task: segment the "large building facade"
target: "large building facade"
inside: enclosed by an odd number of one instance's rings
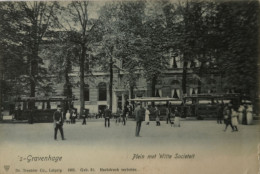
[[[100,69],[96,68],[92,73],[91,77],[85,77],[84,99],[85,101],[85,109],[88,109],[90,113],[98,113],[98,111],[103,109],[105,106],[109,105],[110,98],[109,93],[109,81],[110,79],[109,72],[105,72]],[[183,64],[180,58],[170,58],[168,68],[165,69],[158,79],[156,83],[154,96],[159,97],[182,98],[184,94],[183,94],[182,90],[183,68]],[[215,73],[207,74],[202,77],[197,78],[199,77],[194,73],[193,69],[200,66],[199,62],[195,62],[195,65],[189,62],[187,67],[188,67],[186,79],[186,93],[185,95],[189,96],[194,94],[198,94],[198,92],[205,93],[226,92],[227,89],[222,90],[221,79],[219,74]],[[112,104],[112,112],[116,112],[118,107],[121,108],[125,105],[129,103],[128,100],[131,95],[129,86],[125,78],[126,72],[120,71],[114,67],[113,72]],[[140,78],[136,81],[136,85],[133,91],[132,96],[137,97],[152,97],[152,89],[151,82],[147,81],[142,74],[142,71],[140,71]],[[74,86],[72,90],[73,94],[78,100],[74,101],[74,106],[78,111],[80,108],[80,90],[79,85]],[[74,71],[70,75],[74,82],[79,81],[79,77],[78,68],[74,68]],[[122,68],[122,62],[116,61],[117,67]],[[201,80],[202,84],[199,91],[199,85],[198,80]],[[56,94],[60,94],[63,92],[58,90]],[[62,90],[62,87],[58,88]]]

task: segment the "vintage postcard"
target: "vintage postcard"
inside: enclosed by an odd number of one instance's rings
[[[108,0],[94,1],[0,1],[0,105],[1,109],[0,122],[0,174],[47,174],[51,173],[74,174],[185,174],[253,174],[260,173],[259,58],[259,2],[255,0],[245,1],[195,1],[189,0],[149,1],[117,1]]]

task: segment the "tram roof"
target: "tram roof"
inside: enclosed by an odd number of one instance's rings
[[[174,98],[162,97],[139,97],[141,98],[129,99],[129,101],[144,102],[150,102],[163,101],[167,101],[165,102],[170,101],[181,101],[181,99]]]
[[[189,96],[184,97],[187,98],[221,98],[219,99],[223,98],[221,99],[230,98],[236,98],[240,97],[240,94],[238,93],[232,93],[228,94],[224,93],[216,93],[210,94],[206,93],[204,94],[197,94]]]
[[[64,96],[58,96],[56,97],[24,97],[20,99],[15,100],[15,102],[25,102],[29,101],[40,102],[46,102],[51,101],[49,102],[64,101],[69,101],[78,100],[73,98],[68,98]]]

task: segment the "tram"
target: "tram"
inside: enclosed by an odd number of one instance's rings
[[[14,118],[16,120],[28,120],[29,123],[38,123],[49,122],[53,122],[53,113],[57,110],[57,106],[60,105],[62,108],[62,113],[66,113],[67,110],[71,110],[74,109],[73,106],[73,100],[77,100],[75,99],[69,98],[62,96],[56,96],[58,97],[54,97],[46,98],[48,97],[42,98],[35,97],[19,98],[19,99],[15,101],[15,105]]]
[[[145,104],[142,106],[148,106],[155,105],[160,111],[161,118],[159,118],[163,120],[166,119],[166,107],[170,108],[171,113],[177,106],[178,110],[183,114],[181,114],[182,118],[191,117],[197,118],[198,120],[202,120],[206,118],[209,119],[216,119],[218,111],[217,112],[218,106],[218,104],[221,104],[232,103],[233,107],[239,107],[241,103],[240,96],[241,95],[236,93],[228,94],[223,94],[217,93],[219,94],[200,94],[188,96],[186,96],[181,99],[174,98],[154,97],[143,97],[139,98],[131,99],[128,101],[141,102]],[[152,121],[154,119],[151,113],[151,117]]]
[[[219,103],[220,104],[225,104],[230,103],[234,106],[233,107],[239,108],[239,107],[241,103],[240,94],[236,93],[228,94],[215,93],[213,94],[201,94],[193,95],[186,97],[184,97],[184,103],[190,103],[191,111],[191,115],[192,115],[198,119],[211,118],[217,118],[217,115],[218,111],[217,111]]]

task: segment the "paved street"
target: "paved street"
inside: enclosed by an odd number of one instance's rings
[[[142,124],[141,137],[135,137],[135,121],[128,121],[126,126],[118,125],[112,119],[110,128],[105,128],[103,120],[95,121],[92,120],[83,125],[79,122],[75,124],[64,124],[64,131],[66,140],[62,141],[58,132],[58,141],[53,140],[53,123],[23,124],[0,124],[1,138],[1,147],[0,154],[7,155],[8,158],[1,157],[1,164],[9,163],[14,164],[16,168],[37,166],[36,168],[48,163],[48,166],[59,167],[63,169],[63,174],[68,172],[67,167],[72,167],[79,172],[81,168],[85,167],[94,169],[96,173],[102,172],[100,168],[114,168],[123,167],[136,169],[135,173],[195,173],[193,172],[208,173],[250,173],[255,174],[259,166],[257,159],[257,145],[259,142],[260,127],[256,124],[247,126],[243,125],[239,125],[239,132],[231,132],[230,126],[227,132],[223,132],[224,125],[216,124],[216,121],[181,121],[181,127],[172,127],[161,120],[161,126],[155,126],[155,122],[150,122],[150,126]],[[25,161],[20,162],[17,156],[28,156],[29,154],[34,155],[60,155],[64,158],[62,162],[29,163]],[[188,159],[184,158],[185,155],[194,155],[194,158]],[[3,169],[0,168],[0,174]],[[146,158],[150,155],[151,158]],[[171,159],[169,155],[172,155]],[[133,158],[134,156],[139,158]]]

